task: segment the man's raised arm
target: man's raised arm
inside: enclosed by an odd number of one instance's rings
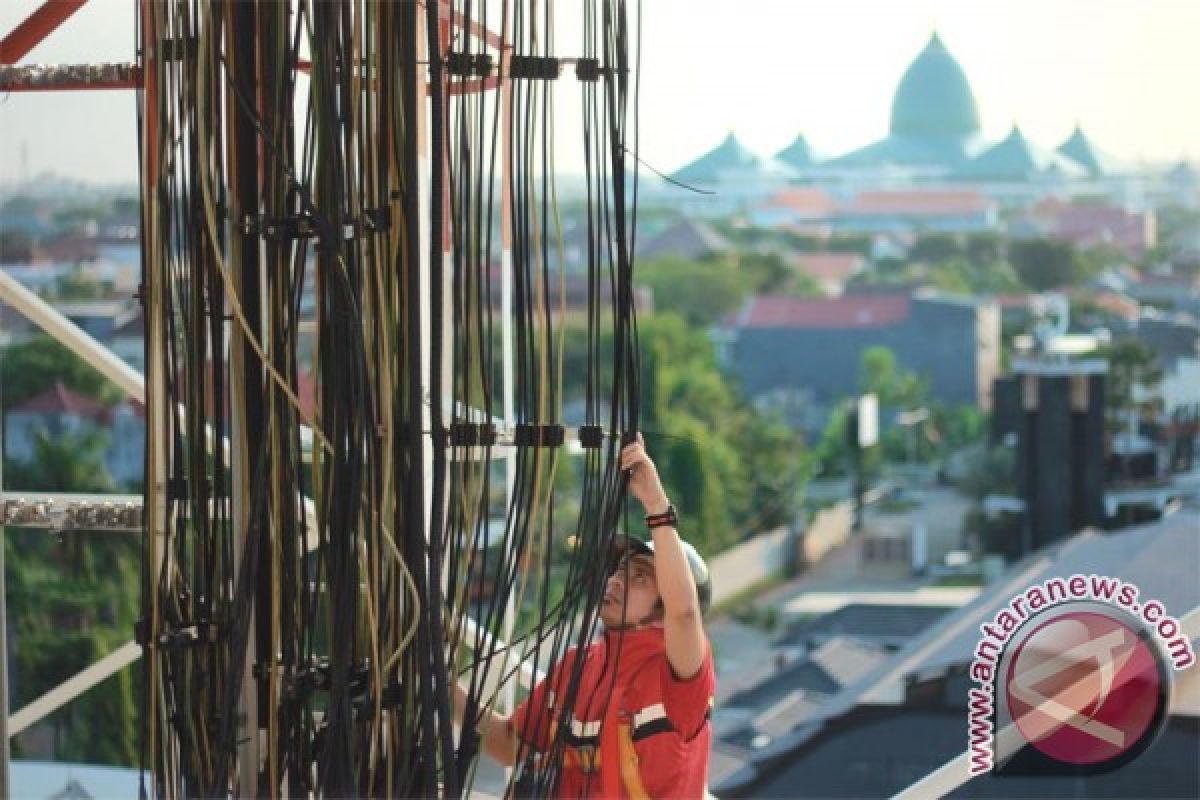
[[[668,524],[653,527],[655,575],[664,610],[665,642],[668,660],[676,677],[683,681],[697,674],[703,665],[707,652],[707,642],[702,623],[702,615],[696,586],[677,530]],[[621,468],[631,470],[628,489],[641,503],[647,515],[657,515],[666,512],[670,504],[654,464],[645,452],[643,440],[639,433],[636,442],[626,445],[621,454]]]

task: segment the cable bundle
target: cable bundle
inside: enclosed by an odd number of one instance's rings
[[[554,179],[553,91],[558,70],[552,6],[542,2],[226,2],[144,2],[139,41],[145,86],[140,105],[148,379],[147,522],[140,639],[147,648],[143,750],[155,796],[461,796],[468,791],[479,746],[473,723],[455,729],[451,682],[466,687],[468,722],[493,705],[518,659],[541,671],[593,636],[606,559],[624,503],[618,432],[637,429],[637,347],[631,288],[636,178],[625,173],[637,76],[625,2],[589,0],[583,4],[583,79],[556,86],[583,94],[587,171],[588,271],[584,441],[577,512],[566,526],[556,515],[556,484],[567,439],[562,423],[565,288]],[[524,785],[543,795],[556,780],[558,758],[522,753]],[[577,677],[552,713],[564,722],[579,691]],[[553,534],[572,528],[573,550]]]

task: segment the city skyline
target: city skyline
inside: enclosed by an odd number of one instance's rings
[[[752,150],[769,156],[803,133],[821,156],[840,155],[886,134],[892,94],[901,75],[935,30],[964,69],[978,104],[984,138],[998,141],[1017,123],[1031,140],[1049,148],[1059,145],[1078,123],[1099,146],[1125,162],[1166,165],[1184,158],[1200,160],[1200,112],[1187,76],[1200,73],[1200,49],[1188,46],[1189,32],[1200,29],[1200,4],[1181,0],[1070,0],[961,3],[921,0],[897,8],[877,0],[854,0],[818,6],[766,1],[739,4],[735,13],[717,0],[648,0],[643,6],[641,121],[639,153],[653,167],[669,173],[712,148],[732,130]],[[133,92],[9,93],[0,100],[0,184],[45,173],[103,183],[136,182],[135,110]],[[23,63],[131,61],[134,47],[133,2],[93,0],[26,58]],[[582,161],[576,134],[577,96],[563,79],[556,92],[559,169],[578,172]],[[9,32],[41,0],[13,0],[0,7],[0,32]],[[559,7],[557,49],[574,53],[573,9]]]

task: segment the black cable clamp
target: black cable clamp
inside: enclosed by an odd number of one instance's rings
[[[146,616],[141,616],[133,624],[135,642],[145,650],[150,640],[150,621]]]
[[[240,229],[243,234],[261,236],[264,240],[277,242],[316,238],[321,232],[315,218],[307,212],[302,212],[284,217],[269,217],[247,213],[244,217]],[[384,232],[391,228],[391,216],[389,206],[365,209],[359,219],[350,219],[343,222],[341,228],[341,235],[344,240],[351,240],[365,235]]]
[[[259,236],[269,241],[285,241],[303,238],[312,238],[318,235],[317,224],[310,214],[302,213],[283,217],[269,217],[253,214],[244,215],[240,230],[244,235]]]
[[[598,58],[581,58],[576,60],[575,67],[576,78],[582,82],[594,82],[598,81],[602,74],[610,73],[610,70],[602,69]]]
[[[509,65],[509,77],[516,79],[555,80],[559,77],[561,70],[561,61],[555,57],[551,57],[520,55],[515,55],[510,58]]]
[[[187,499],[188,493],[187,489],[188,483],[186,479],[182,477],[174,477],[166,480],[165,485],[165,491],[168,502],[176,500],[182,500]]]
[[[174,650],[187,648],[199,644],[216,643],[218,636],[218,628],[215,624],[208,621],[202,621],[194,624],[160,632],[154,639],[154,647],[161,649]]]
[[[189,500],[189,482],[187,478],[181,477],[175,477],[165,480],[165,490],[167,502]],[[202,486],[204,493],[204,497],[214,498],[214,485],[211,478],[200,478],[196,477],[192,479],[196,486]]]
[[[579,428],[579,441],[582,448],[587,449],[598,449],[603,446],[604,438],[604,431],[601,425],[586,425]]]
[[[494,423],[473,423],[455,422],[450,425],[448,433],[448,445],[453,446],[495,446],[497,439],[497,429]]]
[[[492,76],[494,69],[494,61],[491,55],[485,53],[475,54],[460,52],[452,52],[447,54],[444,64],[448,73],[461,77],[473,77],[486,78]]]
[[[514,432],[514,443],[518,446],[543,447],[559,447],[565,442],[565,428],[561,424],[539,425],[533,425],[521,423],[516,425]]]
[[[364,209],[361,223],[361,227],[364,232],[371,233],[378,233],[387,231],[391,228],[390,208],[386,207],[370,208]]]
[[[198,38],[194,35],[159,40],[158,55],[160,61],[182,61],[190,55],[194,57],[198,50]]]

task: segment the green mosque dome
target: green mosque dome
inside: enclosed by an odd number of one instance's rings
[[[895,137],[965,139],[980,132],[980,125],[976,102],[963,69],[946,48],[935,32],[924,49],[903,75],[894,96],[891,113],[890,134]]]

